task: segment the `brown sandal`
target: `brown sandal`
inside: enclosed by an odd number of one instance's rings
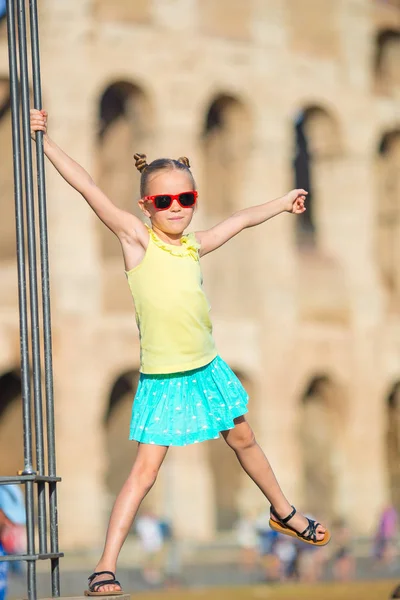
[[[269,525],[273,530],[286,535],[299,538],[304,542],[316,546],[325,546],[330,541],[331,535],[327,529],[322,540],[317,540],[317,527],[321,524],[307,517],[308,525],[302,533],[299,533],[287,524],[293,517],[297,513],[296,509],[292,506],[292,512],[287,517],[282,518],[276,513],[275,509],[271,505],[271,514],[278,520],[270,519],[269,521]]]

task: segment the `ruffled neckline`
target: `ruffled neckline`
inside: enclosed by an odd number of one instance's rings
[[[198,260],[198,253],[200,248],[200,244],[197,241],[194,233],[191,233],[183,235],[180,240],[181,244],[179,246],[177,245],[169,244],[160,239],[151,227],[146,224],[151,239],[156,246],[174,256],[190,256],[196,260]]]

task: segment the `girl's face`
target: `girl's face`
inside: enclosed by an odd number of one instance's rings
[[[151,221],[154,226],[164,233],[174,235],[180,235],[188,226],[192,219],[194,211],[194,206],[190,207],[182,207],[175,198],[170,207],[165,210],[157,210],[152,201],[141,199],[139,205],[143,212]],[[183,192],[193,191],[193,183],[190,176],[184,171],[171,169],[158,171],[152,176],[148,183],[146,194],[148,196],[152,196],[164,194],[169,195],[177,195]]]

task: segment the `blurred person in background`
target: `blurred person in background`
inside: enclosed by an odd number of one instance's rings
[[[279,537],[279,533],[270,528],[269,523],[269,513],[263,513],[257,520],[256,525],[256,529],[259,541],[260,562],[264,573],[265,580],[271,582],[279,581],[281,577],[281,565],[280,560],[275,551],[276,545]]]
[[[166,547],[165,570],[164,586],[170,588],[176,588],[181,586],[183,582],[182,573],[182,556],[180,540],[179,541],[169,520],[161,523],[162,534]]]
[[[20,554],[24,552],[26,539],[25,528],[26,516],[22,492],[17,485],[2,485],[0,488],[0,557],[13,554]],[[9,567],[10,563],[0,561],[0,600],[5,600],[7,594]]]
[[[305,583],[315,583],[321,580],[323,576],[323,569],[328,559],[327,555],[324,548],[312,547],[305,547],[301,546],[298,550],[298,577],[300,582]]]
[[[394,506],[389,505],[385,507],[380,516],[373,546],[373,556],[378,563],[391,564],[396,557],[397,553],[396,542],[397,544],[397,536],[399,532],[399,519],[397,511]]]
[[[240,549],[240,564],[242,569],[246,572],[250,572],[255,569],[259,560],[259,549],[256,520],[255,515],[250,511],[241,516],[235,526],[236,532],[236,536]]]
[[[284,581],[297,578],[298,562],[298,545],[295,540],[279,535],[274,548],[274,553],[280,561],[280,580]]]
[[[393,591],[390,597],[390,599],[400,599],[400,585],[398,585]]]
[[[336,546],[333,557],[333,574],[335,579],[339,581],[348,581],[354,578],[355,574],[355,558],[353,553],[351,535],[350,529],[344,520],[340,519],[337,522],[335,526],[335,546]]]
[[[163,571],[161,567],[164,542],[163,529],[163,525],[160,519],[150,510],[146,510],[136,519],[136,531],[140,541],[143,552],[142,574],[145,581],[151,585],[157,585],[161,584],[163,577]]]

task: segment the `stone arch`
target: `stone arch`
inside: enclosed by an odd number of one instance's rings
[[[400,420],[400,380],[392,386],[386,400],[386,455],[389,484],[389,498],[391,503],[400,511]]]
[[[206,112],[202,137],[204,188],[203,196],[206,209],[206,219],[209,215],[213,221],[225,218],[237,210],[242,206],[242,192],[246,174],[247,162],[246,157],[249,152],[251,137],[251,116],[248,107],[240,100],[228,94],[220,94],[210,104]]]
[[[0,221],[0,263],[8,262],[15,259],[16,253],[15,230],[15,221],[13,167],[12,133],[11,122],[11,110],[9,84],[8,79],[0,79],[0,143],[2,150],[2,154],[0,164],[0,186],[2,198],[2,217]]]
[[[243,484],[243,480],[245,475],[234,453],[224,440],[221,435],[218,440],[211,440],[205,443],[207,447],[209,464],[212,476],[215,504],[215,518],[216,528],[218,531],[231,530],[235,523],[238,519],[242,508],[241,495]],[[253,396],[254,385],[250,377],[240,370],[235,370],[236,375],[238,376],[249,395],[249,405]]]
[[[108,462],[106,472],[106,487],[112,503],[120,490],[129,473],[134,461],[137,451],[137,444],[129,440],[129,426],[134,395],[138,384],[139,375],[138,371],[133,370],[122,373],[118,376],[111,387],[104,419],[106,451]]]
[[[133,154],[137,151],[145,151],[151,138],[150,123],[151,110],[148,98],[143,90],[130,82],[118,81],[108,86],[101,96],[99,104],[99,111],[97,157],[98,183],[102,190],[119,206],[127,211],[134,212],[139,216],[141,214],[135,202],[135,195],[139,187],[140,175],[134,167]],[[104,258],[120,256],[120,247],[118,242],[101,223],[101,250]]]
[[[4,373],[0,377],[0,474],[5,475],[15,475],[19,469],[23,469],[24,462],[23,449],[23,423],[22,414],[21,381],[19,371],[17,368]]]
[[[400,30],[394,30],[386,29],[377,33],[375,44],[375,88],[378,93],[389,95],[400,91],[400,72],[399,68],[400,60]]]
[[[337,511],[339,480],[339,441],[343,433],[344,399],[342,389],[328,376],[323,374],[313,377],[306,387],[301,397],[301,403],[298,433],[299,437],[302,469],[302,504],[307,512],[318,517],[330,521],[337,516]]]
[[[332,160],[337,159],[341,152],[341,138],[338,122],[329,110],[316,105],[310,105],[299,112],[294,121],[294,155],[293,162],[294,182],[295,188],[305,188],[309,193],[307,200],[307,211],[296,219],[297,242],[302,246],[316,246],[318,242],[318,224],[320,217],[319,205],[323,191],[327,186],[325,180],[332,165]]]
[[[376,253],[383,282],[389,295],[389,302],[392,309],[397,309],[400,301],[400,267],[398,258],[400,253],[400,128],[384,134],[378,147],[377,166],[376,239]]]
[[[153,118],[149,98],[142,88],[128,81],[116,81],[108,86],[100,96],[98,110],[97,149],[96,157],[97,167],[97,184],[116,205],[140,217],[141,213],[136,201],[139,196],[139,187],[140,175],[134,166],[133,156],[135,152],[150,152]],[[121,250],[118,239],[98,220],[98,231],[100,243],[100,251],[103,259],[104,273],[103,303],[106,310],[131,310],[132,304],[121,268]]]

